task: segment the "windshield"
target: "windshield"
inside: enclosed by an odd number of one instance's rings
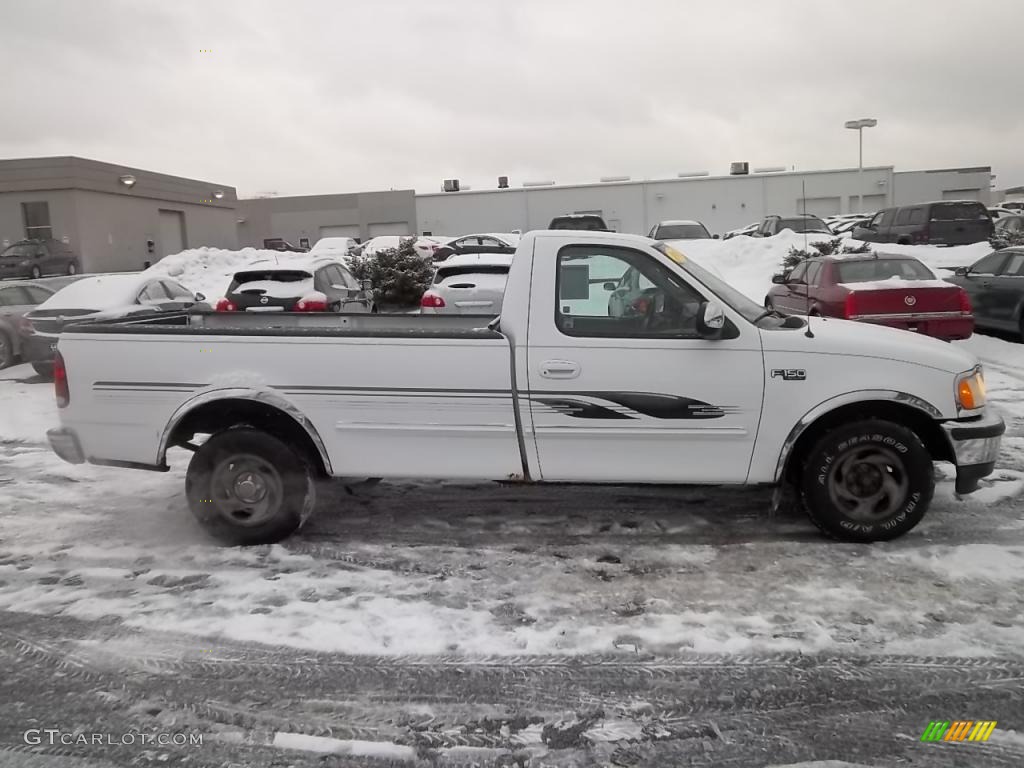
[[[838,264],[838,282],[843,284],[886,280],[892,278],[900,278],[906,280],[934,280],[934,274],[923,264],[915,260],[907,259],[872,259]]]
[[[829,232],[828,228],[822,220],[816,217],[808,216],[809,217],[786,218],[779,219],[778,226],[779,231],[785,229],[789,229],[796,233],[809,232]]]
[[[246,285],[259,282],[295,283],[312,280],[312,276],[309,272],[298,270],[266,270],[262,271],[249,271],[237,273],[229,287],[229,292],[233,291],[241,285]]]
[[[32,255],[35,251],[35,247],[28,245],[16,245],[8,248],[0,254],[0,258],[5,258],[24,257]]]
[[[656,235],[657,239],[662,240],[687,239],[710,239],[710,235],[704,226],[699,224],[674,224],[659,226]]]
[[[764,312],[764,308],[708,270],[702,267],[691,259],[685,258],[680,262],[672,253],[672,249],[664,243],[658,242],[655,247],[696,278],[724,302],[750,322],[754,322]]]

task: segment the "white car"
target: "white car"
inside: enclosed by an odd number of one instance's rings
[[[692,220],[668,220],[655,225],[650,231],[648,236],[654,239],[667,241],[674,240],[712,239],[711,235],[701,222]]]
[[[336,258],[342,258],[346,256],[358,246],[358,242],[354,238],[348,237],[329,237],[318,240],[310,251],[310,255],[325,255],[332,256]]]
[[[500,314],[506,282],[513,259],[513,254],[456,254],[439,263],[431,285],[421,298],[421,314],[484,314],[494,316]]]
[[[55,364],[55,393],[61,426],[47,432],[52,449],[65,461],[164,470],[173,446],[192,451],[183,494],[196,519],[212,536],[231,544],[280,542],[298,529],[314,511],[321,477],[509,479],[518,482],[766,485],[791,488],[816,525],[830,537],[859,542],[895,539],[917,526],[929,507],[937,484],[933,461],[954,464],[956,493],[971,493],[995,467],[1005,423],[986,405],[983,372],[977,358],[962,348],[905,331],[830,318],[807,319],[770,312],[671,247],[641,236],[567,230],[526,234],[511,263],[500,318],[484,324],[479,316],[249,315],[244,326],[219,313],[203,315],[209,326],[120,322],[68,328],[61,338]],[[651,283],[622,316],[609,316],[608,297],[631,268]]]
[[[358,252],[362,256],[369,256],[383,250],[398,249],[405,240],[414,239],[414,246],[417,253],[426,260],[433,260],[435,251],[443,245],[441,240],[425,236],[387,235],[372,238],[360,246]]]

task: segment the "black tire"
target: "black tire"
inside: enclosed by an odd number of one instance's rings
[[[774,303],[770,296],[766,296],[764,302],[765,309],[774,310]]]
[[[912,244],[910,239],[906,238],[899,238],[896,242],[896,244],[901,245],[910,245]]]
[[[196,451],[187,469],[186,494],[191,510],[201,525],[217,540],[228,545],[254,545],[280,542],[298,530],[312,512],[316,499],[314,478],[310,467],[298,451],[272,435],[251,428],[236,428],[214,434]]]
[[[13,364],[15,357],[13,342],[4,332],[0,331],[0,369],[7,368]]]
[[[41,269],[37,266],[33,266],[30,271],[30,279],[38,279],[42,277],[42,273]]]
[[[78,274],[78,268],[76,262],[72,261],[67,265],[66,274],[70,276]]]
[[[894,539],[908,532],[920,522],[929,507],[934,491],[933,461],[926,448],[914,432],[895,423],[876,419],[868,419],[828,431],[807,454],[802,472],[801,488],[804,505],[812,521],[828,536],[845,541],[868,542]]]
[[[31,362],[32,367],[38,375],[47,380],[52,380],[54,373],[54,364],[51,362]]]

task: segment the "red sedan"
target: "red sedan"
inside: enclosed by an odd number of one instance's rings
[[[911,256],[857,255],[853,256],[812,258],[801,263],[788,273],[773,276],[773,286],[765,300],[765,307],[787,314],[826,316],[885,325],[919,333],[948,341],[969,338],[974,330],[973,312],[967,293],[959,287],[938,279],[928,267]]]

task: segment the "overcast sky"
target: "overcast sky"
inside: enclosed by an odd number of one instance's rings
[[[843,129],[845,120],[874,116],[880,124],[865,132],[865,164],[894,165],[900,170],[991,164],[999,188],[1024,184],[1024,0],[549,0],[0,0],[5,73],[0,80],[0,157],[75,155],[236,186],[240,195],[325,193],[396,188],[438,191],[443,178],[458,178],[475,188],[494,187],[497,175],[508,175],[514,187],[529,180],[592,181],[609,174],[661,179],[685,170],[727,173],[730,161],[810,169],[857,166],[856,132]]]

